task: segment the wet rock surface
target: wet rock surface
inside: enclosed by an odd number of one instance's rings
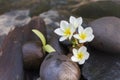
[[[92,45],[97,49],[102,51],[107,52],[110,54],[111,53],[115,54],[119,54],[120,56],[119,52],[120,54],[120,18],[114,17],[104,17],[99,19],[98,19],[88,24],[93,28],[93,29],[95,37],[95,38],[91,44]]]
[[[89,51],[90,53],[90,57],[83,66],[82,71],[83,76],[88,80],[119,80],[120,78],[120,57],[118,56],[113,55],[109,55],[105,53],[96,51],[95,50],[93,51]]]

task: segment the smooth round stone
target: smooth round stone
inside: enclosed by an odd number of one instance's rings
[[[44,54],[42,50],[42,45],[41,47],[40,43],[34,42],[29,42],[25,44],[24,44],[22,48],[23,55],[24,67],[27,69],[37,69],[41,66],[40,65],[44,58]]]
[[[82,74],[86,80],[120,80],[120,57],[116,55],[109,55],[105,53],[97,51],[90,51],[92,52],[88,51],[90,52],[90,57],[85,63],[82,68]]]
[[[21,28],[16,27],[15,29],[10,32],[9,33],[5,38],[2,45],[0,49],[0,80],[24,80],[24,76],[23,71],[24,73],[23,68],[23,59],[22,54],[21,47],[24,41],[25,41],[27,40],[23,39],[23,35],[25,35],[25,33],[21,33],[22,29],[23,30],[22,26]],[[25,36],[26,37],[29,35]]]
[[[120,54],[120,19],[116,17],[105,17],[98,19],[88,24],[93,28],[93,32],[95,36],[95,38],[92,42],[91,45],[95,47],[97,49],[105,52],[117,54]]]
[[[59,55],[55,53],[51,54],[53,53],[49,54],[48,55],[43,62],[40,69],[40,74],[41,80],[79,80],[81,75],[80,76],[81,73],[79,68],[77,64],[71,61],[67,56],[63,55]]]

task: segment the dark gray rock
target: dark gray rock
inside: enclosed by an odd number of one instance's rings
[[[27,69],[38,69],[38,66],[39,68],[41,63],[43,60],[44,56],[45,52],[44,54],[43,51],[41,47],[42,47],[40,43],[38,42],[29,42],[25,44],[24,44],[22,48],[23,56],[24,63],[24,67]]]
[[[95,36],[95,38],[92,42],[91,45],[95,47],[95,48],[105,52],[116,54],[120,54],[120,19],[116,17],[105,17],[98,19],[88,24],[93,28],[93,32]]]
[[[43,62],[40,69],[40,76],[41,80],[79,80],[80,78],[80,70],[77,64],[71,61],[70,58],[66,57],[68,56],[63,55],[59,55],[55,53],[50,53],[52,54],[48,54],[48,55]]]
[[[81,2],[81,0],[77,3],[79,4],[76,4],[70,7],[72,8],[68,10],[71,10],[72,13],[78,16],[81,16],[85,18],[95,18],[107,16],[113,16],[120,17],[119,13],[120,15],[120,0],[82,0]]]
[[[88,80],[119,80],[120,78],[120,57],[118,56],[109,55],[105,53],[96,51],[90,51],[92,52],[88,51],[90,52],[90,57],[85,63],[83,66],[82,71],[82,75]]]
[[[25,40],[26,39],[22,39],[22,38],[24,34],[25,33],[21,33],[22,29],[17,27],[18,28],[16,28],[8,34],[4,40],[1,48],[0,49],[0,80],[22,80],[24,79],[23,75],[24,77],[23,66],[22,52],[21,47],[22,45]]]

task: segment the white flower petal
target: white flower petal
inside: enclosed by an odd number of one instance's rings
[[[85,55],[85,59],[86,61],[89,57],[89,53],[87,52],[83,55]]]
[[[59,41],[63,41],[67,39],[67,37],[63,36],[64,37],[60,37]]]
[[[76,29],[79,25],[80,27],[82,23],[82,17],[77,18],[73,16],[70,16],[69,21],[72,25],[73,23],[73,25]]]
[[[59,28],[55,29],[54,31],[56,34],[61,36],[64,35],[61,29]]]
[[[87,48],[84,46],[83,46],[79,48],[78,52],[83,52],[83,53],[87,51]]]
[[[74,21],[74,25],[73,23],[75,29],[77,29],[77,28],[79,25],[80,24],[76,21],[78,20]]]
[[[78,62],[79,60],[74,56],[72,56],[71,59],[73,62]]]
[[[79,39],[79,34],[74,34],[76,35],[73,35],[74,38]]]
[[[91,34],[93,33],[93,29],[91,27],[87,27],[87,29],[86,27],[84,31],[86,32],[84,33]]]
[[[85,40],[81,40],[80,38],[79,43],[85,43],[87,41]]]
[[[85,60],[84,58],[82,61],[81,59],[78,63],[81,65],[84,64]]]
[[[89,42],[90,42],[94,39],[94,35],[92,34],[90,35],[88,35],[87,40]]]
[[[72,33],[69,37],[69,40],[71,40],[73,34]]]
[[[82,26],[80,25],[78,28],[78,33],[84,32],[82,31],[84,30]]]
[[[77,55],[78,53],[77,49],[74,48],[72,51],[73,51],[73,55]]]
[[[82,25],[83,22],[82,17],[78,17],[80,18],[77,18],[77,22],[79,25],[77,26]]]
[[[74,33],[76,30],[72,24],[69,24],[70,28],[72,33]]]
[[[74,21],[76,21],[76,18],[74,16],[70,16],[69,21],[71,24],[74,24]]]
[[[67,29],[65,28],[69,26],[68,25],[69,23],[67,21],[63,20],[60,22],[60,28],[63,30]]]

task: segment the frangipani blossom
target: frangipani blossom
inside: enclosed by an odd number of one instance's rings
[[[70,16],[69,21],[76,29],[77,27],[82,25],[83,19],[82,21],[82,17],[75,18],[74,16]]]
[[[72,38],[73,34],[75,31],[75,30],[72,24],[70,24],[66,21],[62,20],[60,23],[60,28],[58,28],[54,31],[57,35],[61,36],[59,40],[59,41],[63,41],[67,39],[71,40],[70,39]]]
[[[72,55],[71,60],[74,62],[78,62],[80,64],[84,64],[85,60],[87,60],[89,57],[89,53],[87,52],[87,48],[84,46],[82,46],[82,47],[78,49],[78,50],[74,48],[73,51],[73,57]]]
[[[73,35],[74,37],[75,38],[79,40],[79,43],[83,43],[92,41],[94,38],[93,31],[91,27],[88,27],[84,29],[82,28],[84,27],[80,26],[78,28],[78,34]]]

